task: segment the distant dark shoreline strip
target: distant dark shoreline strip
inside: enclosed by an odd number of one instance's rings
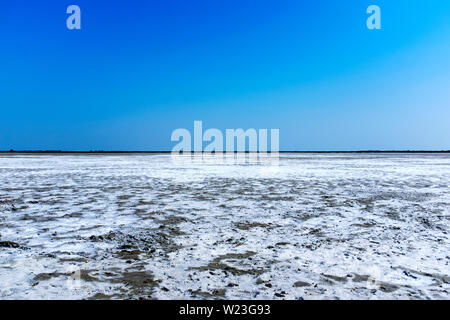
[[[51,150],[11,150],[9,151],[0,151],[0,154],[168,154],[173,153],[170,151],[96,151],[73,151]],[[366,150],[344,151],[291,151],[285,150],[283,151],[279,151],[279,153],[297,153],[301,154],[303,153],[307,154],[309,153],[330,154],[343,153],[341,154],[362,153],[450,153],[450,150]],[[261,153],[259,152],[239,152],[235,151],[234,153]],[[193,152],[192,150],[191,154],[199,154],[204,152]],[[224,152],[218,152],[219,155]]]

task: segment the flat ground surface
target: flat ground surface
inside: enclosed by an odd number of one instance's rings
[[[255,299],[450,299],[450,154],[281,154],[278,163],[247,163],[241,160],[218,163],[214,161],[190,160],[191,156],[174,159],[168,155],[0,155],[0,298],[67,299],[91,298],[210,299],[216,298]]]

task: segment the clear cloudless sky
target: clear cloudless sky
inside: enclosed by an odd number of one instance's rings
[[[350,1],[254,0],[138,0],[116,1],[90,0],[3,0],[0,5],[0,150],[58,149],[63,150],[169,150],[176,144],[169,140],[175,128],[193,129],[193,120],[203,120],[203,128],[280,128],[280,150],[450,149],[450,0],[354,0]],[[81,9],[81,30],[68,30],[66,26],[66,7],[76,3]],[[381,7],[382,30],[368,30],[366,9],[372,3]]]

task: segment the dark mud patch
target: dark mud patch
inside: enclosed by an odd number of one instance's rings
[[[83,216],[83,213],[81,212],[72,212],[74,213],[69,213],[64,215],[64,216],[61,217],[63,218],[79,218]]]
[[[156,221],[163,225],[176,225],[187,221],[187,219],[183,217],[177,216],[169,216],[164,219],[158,220],[156,220]]]
[[[220,199],[217,197],[218,198],[212,197],[210,197],[202,193],[198,194],[194,194],[192,197],[192,199],[199,201],[214,201]]]
[[[59,261],[62,262],[66,262],[83,263],[87,263],[89,260],[87,258],[79,257],[75,257],[71,258],[59,258]]]
[[[127,292],[133,299],[138,298],[143,296],[150,297],[155,287],[159,286],[160,281],[154,279],[153,274],[147,271],[127,271],[122,274],[119,278],[110,279],[111,282],[125,285]]]
[[[376,283],[378,287],[382,292],[386,293],[390,293],[395,291],[400,288],[397,285],[391,284],[384,282],[379,282],[377,283]]]
[[[140,199],[141,200],[138,200],[137,206],[147,206],[154,205],[157,203],[153,201],[149,201]]]
[[[304,222],[317,217],[317,215],[308,213],[304,213],[298,211],[294,213],[299,214],[297,215],[293,215],[292,218],[296,220],[298,220]]]
[[[403,267],[394,267],[391,269],[398,270],[403,270],[403,274],[414,278],[414,274],[418,276],[428,277],[431,278],[435,280],[439,283],[450,284],[450,276],[448,275],[424,272]]]
[[[135,261],[141,260],[140,259],[141,255],[145,254],[147,252],[139,250],[135,249],[136,250],[122,250],[114,254],[115,257],[126,260]]]
[[[354,273],[352,281],[357,283],[362,282],[367,282],[367,283],[372,285],[376,288],[385,293],[390,293],[395,291],[400,288],[396,285],[392,284],[386,282],[378,281],[370,276],[368,275],[362,275]]]
[[[231,266],[222,261],[232,262],[236,262],[236,260],[251,260],[251,257],[257,253],[250,251],[248,251],[244,253],[231,253],[223,255],[217,257],[211,262],[205,266],[188,268],[191,270],[208,271],[222,271],[226,273],[230,273],[236,276],[243,275],[251,275],[258,276],[265,272],[263,268],[249,269],[242,269]]]
[[[122,288],[120,293],[116,293],[112,295],[108,295],[100,292],[90,297],[89,299],[99,300],[104,299],[125,299],[123,298],[132,299],[143,298],[147,299],[150,298],[154,288],[159,285],[160,280],[155,280],[151,272],[143,271],[122,271],[119,275],[107,272],[102,274],[108,278],[104,281],[90,275],[96,271],[88,270],[80,270],[75,272],[67,273],[54,272],[50,273],[42,273],[35,276],[33,286],[39,285],[39,282],[46,281],[56,278],[62,277],[68,280],[81,280],[89,282],[101,282],[115,284],[120,284]]]
[[[192,296],[196,297],[200,297],[206,299],[221,299],[225,298],[226,290],[227,289],[215,289],[210,292],[207,292],[199,290],[189,290]]]
[[[329,279],[333,280],[337,282],[347,282],[348,278],[349,277],[343,276],[344,277],[338,276],[327,274],[323,274],[321,275]]]
[[[362,275],[354,273],[353,276],[352,281],[355,282],[367,282],[370,278],[370,276],[368,275]]]
[[[291,244],[292,243],[286,242],[278,242],[274,245],[277,246],[287,246]]]
[[[321,229],[317,228],[314,228],[307,232],[308,235],[313,235],[319,237],[325,237],[325,235]]]
[[[86,299],[89,300],[121,300],[124,298],[122,294],[116,293],[112,294],[108,294],[101,292],[99,292],[88,298]]]
[[[190,270],[207,271],[222,271],[225,273],[230,273],[235,276],[246,275],[251,275],[258,276],[265,272],[262,268],[254,269],[239,269],[235,267],[233,267],[224,263],[211,262],[211,263],[205,266],[199,267],[195,267],[189,268]]]
[[[296,281],[293,285],[293,287],[306,287],[311,286],[311,284],[306,282],[300,281]]]
[[[125,195],[121,195],[117,196],[117,199],[120,200],[126,200],[130,199],[134,197],[134,195],[131,195],[127,194]]]
[[[21,248],[23,247],[19,244],[15,242],[9,241],[0,241],[0,248]]]
[[[262,228],[268,230],[270,230],[277,227],[277,226],[270,224],[261,223],[257,222],[237,222],[235,225],[238,229],[247,231],[248,230],[255,228]]]
[[[370,228],[376,226],[376,223],[371,221],[370,222],[358,223],[352,224],[353,227],[362,228]]]
[[[88,300],[118,300],[123,299],[123,296],[119,294],[113,294],[109,295],[104,293],[96,293],[96,294],[88,298]]]
[[[261,200],[266,201],[271,201],[269,202],[276,201],[293,201],[295,200],[293,196],[274,195],[263,195],[262,197],[261,195]]]
[[[56,272],[46,273],[41,273],[35,276],[33,280],[36,282],[47,281],[53,278],[66,277],[67,279],[78,280],[88,281],[90,282],[95,281],[99,281],[100,280],[90,275],[90,273],[94,271],[92,270],[79,270],[77,271],[65,273]]]
[[[214,262],[219,262],[223,260],[236,259],[247,259],[255,255],[257,253],[252,251],[248,251],[244,253],[230,253],[216,257],[213,261]]]
[[[167,254],[179,250],[182,246],[174,242],[173,238],[181,234],[177,228],[170,228],[141,230],[134,233],[125,233],[118,231],[109,233],[102,235],[93,235],[89,237],[89,240],[95,242],[110,242],[116,245],[117,250],[113,255],[119,258],[129,260],[140,260],[140,255],[143,254],[149,256],[153,255],[157,251]]]
[[[33,216],[28,214],[24,214],[21,220],[26,221],[30,221],[38,223],[47,222],[57,221],[58,217],[46,216],[39,215]]]

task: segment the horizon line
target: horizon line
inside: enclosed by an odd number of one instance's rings
[[[143,150],[120,150],[116,151],[112,150],[72,150],[67,151],[65,150],[12,150],[0,150],[0,154],[27,153],[70,154],[68,153],[77,154],[109,154],[132,153],[152,153],[167,154],[172,153],[172,151],[162,150],[157,151]],[[368,149],[368,150],[315,150],[317,151],[309,150],[290,150],[274,151],[273,153],[347,153],[450,153],[450,150],[372,150]],[[204,153],[211,154],[230,153],[230,151],[207,152],[203,151],[187,151],[185,152],[176,152],[180,154],[186,153],[195,154]],[[271,151],[263,152],[265,151],[231,151],[231,153],[272,153]]]

